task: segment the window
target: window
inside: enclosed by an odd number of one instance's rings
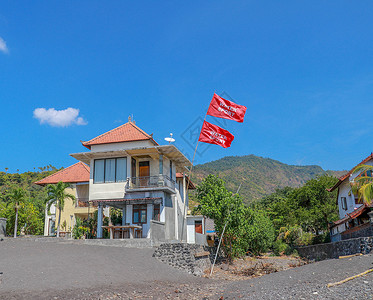
[[[173,165],[171,160],[170,162],[170,178],[172,181],[173,175],[173,169],[172,171]]]
[[[133,205],[133,216],[132,223],[136,224],[140,224],[147,223],[147,206],[146,204],[142,204],[140,205]]]
[[[360,198],[359,200],[359,197],[356,197],[355,200],[355,204],[363,204],[363,199]]]
[[[122,182],[126,181],[127,177],[127,159],[125,158],[117,158],[116,161],[116,182]]]
[[[153,214],[153,220],[160,221],[160,204],[156,204],[154,205]]]
[[[105,182],[111,183],[109,182],[115,182],[115,159],[106,159],[105,162]]]
[[[109,159],[98,159],[94,161],[94,183],[105,183],[122,182],[126,181],[127,175],[127,158],[111,158]]]
[[[105,160],[101,159],[99,160],[95,160],[94,167],[94,183],[103,183],[104,181],[104,172]]]
[[[341,197],[341,201],[342,209],[347,210],[347,202],[346,197]]]

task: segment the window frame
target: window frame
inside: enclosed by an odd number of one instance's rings
[[[147,204],[134,204],[132,208],[132,223],[135,224],[146,224],[147,222]],[[139,212],[139,222],[135,222],[134,219],[134,217],[135,211],[142,212],[140,211],[145,211],[145,222],[141,222],[141,215]]]
[[[126,182],[127,178],[128,178],[128,174],[127,161],[128,157],[115,157],[113,158],[104,158],[94,159],[94,165],[93,180],[93,184],[116,183],[125,182]],[[126,159],[125,168],[126,166],[126,177],[124,180],[118,181],[117,180],[117,160],[120,159]],[[106,178],[106,161],[113,159],[115,160],[114,164],[115,168],[114,181],[107,181]],[[95,178],[96,168],[96,161],[104,161],[103,168],[103,175],[104,181],[102,182],[97,182]]]
[[[153,204],[153,216],[152,220],[159,221],[160,221],[160,204]],[[157,216],[155,212],[158,211]]]
[[[347,210],[347,197],[341,197],[341,205],[343,210]]]

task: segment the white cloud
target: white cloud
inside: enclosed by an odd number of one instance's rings
[[[0,37],[0,51],[4,53],[9,53],[9,49],[7,47],[5,40]]]
[[[80,125],[84,125],[89,124],[81,117],[79,117],[79,109],[69,107],[64,110],[56,110],[53,108],[46,109],[44,108],[36,108],[33,113],[34,118],[38,119],[41,125],[45,123],[55,127],[65,127],[69,126],[73,124]]]

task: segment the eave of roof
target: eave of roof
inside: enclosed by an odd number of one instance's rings
[[[190,167],[191,163],[187,157],[177,148],[173,145],[164,145],[160,146],[154,146],[135,148],[119,150],[111,151],[101,151],[73,153],[69,155],[89,165],[91,159],[105,158],[114,157],[119,157],[129,155],[129,156],[146,155],[154,155],[158,156],[163,155],[176,162],[175,163],[181,167]]]
[[[352,212],[351,213],[347,213],[347,216],[332,223],[336,224],[334,225],[339,225],[343,223],[345,223],[360,216],[362,214],[368,209],[372,208],[373,207],[373,203],[369,204],[365,204],[356,209]]]
[[[337,188],[342,184],[342,182],[346,180],[353,172],[356,167],[366,163],[372,159],[373,159],[373,153],[370,154],[370,155],[353,168],[348,172],[339,178],[338,182],[331,188],[327,190],[330,192],[334,191]]]

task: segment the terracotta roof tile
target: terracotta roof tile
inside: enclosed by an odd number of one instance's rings
[[[331,192],[336,189],[339,185],[351,175],[356,167],[363,164],[367,163],[369,160],[373,159],[373,153],[370,154],[370,155],[353,168],[347,173],[340,177],[339,180],[332,188],[328,189],[329,192]]]
[[[105,144],[112,143],[127,142],[132,141],[149,140],[153,142],[154,144],[158,145],[154,140],[152,136],[148,134],[141,129],[132,122],[128,122],[118,127],[100,135],[86,142],[82,142],[83,146],[87,147],[89,150],[91,147],[91,145]]]
[[[67,168],[61,170],[55,173],[36,182],[34,183],[40,185],[54,184],[60,182],[60,181],[65,182],[71,183],[84,182],[88,182],[90,178],[90,167],[85,164],[81,162],[79,162]]]

